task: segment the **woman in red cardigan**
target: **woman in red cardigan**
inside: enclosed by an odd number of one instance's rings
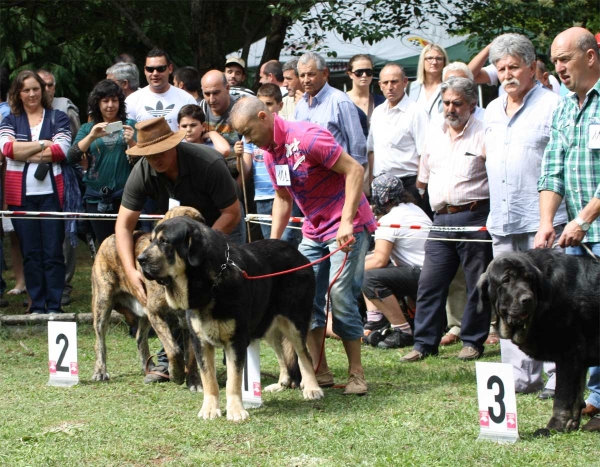
[[[45,82],[33,71],[21,71],[13,82],[8,95],[12,113],[0,122],[0,149],[6,158],[5,200],[11,211],[61,211],[64,195],[64,181],[60,162],[64,160],[70,144],[71,138],[68,116],[61,111],[53,110],[45,90]],[[30,313],[62,313],[60,305],[61,297],[64,286],[65,270],[62,246],[65,237],[63,220],[29,219],[15,219],[13,225],[20,242],[23,259],[26,286],[32,301]]]

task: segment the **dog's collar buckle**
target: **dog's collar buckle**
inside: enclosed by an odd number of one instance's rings
[[[222,264],[218,275],[215,280],[211,289],[212,290],[217,286],[224,271],[228,266],[232,266],[239,270],[239,271],[243,273],[243,271],[237,265],[234,261],[230,259],[230,254],[229,256],[230,251],[229,244],[227,243],[225,263]]]

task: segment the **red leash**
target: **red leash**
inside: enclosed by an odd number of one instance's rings
[[[270,274],[258,276],[250,276],[243,270],[241,271],[244,278],[251,280],[267,278],[285,274],[310,267],[329,258],[333,255],[341,250],[348,245],[354,239],[351,239],[331,253],[321,258],[306,265],[292,269]],[[330,293],[331,289],[341,274],[347,261],[348,255],[347,251],[341,267],[329,286],[328,289],[325,313],[326,316],[325,325],[318,364],[315,369],[315,373],[318,372],[324,353],[325,340],[326,336],[329,312],[328,312],[330,305]]]

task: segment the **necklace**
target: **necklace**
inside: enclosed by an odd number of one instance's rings
[[[34,127],[39,125],[42,122],[44,113],[44,109],[42,107],[41,112],[39,118],[36,123],[32,125],[31,122],[32,118],[36,118],[37,117],[34,115],[30,116],[28,113],[29,124],[30,122],[30,127]]]

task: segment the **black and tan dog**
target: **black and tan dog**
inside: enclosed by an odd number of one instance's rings
[[[324,395],[317,382],[309,353],[305,344],[311,319],[315,284],[313,269],[309,267],[287,274],[264,279],[252,280],[244,278],[242,270],[252,277],[292,269],[308,264],[308,260],[288,243],[277,240],[264,240],[238,247],[228,244],[225,236],[192,219],[180,217],[163,222],[155,228],[152,242],[138,259],[146,278],[154,280],[164,286],[169,307],[187,310],[188,323],[200,370],[204,392],[204,401],[198,416],[208,420],[221,416],[219,393],[215,369],[215,347],[223,347],[227,360],[227,418],[236,421],[249,417],[242,404],[241,384],[247,348],[251,340],[264,337],[275,350],[280,367],[279,382],[264,389],[275,391],[291,386],[292,363],[282,348],[289,342],[294,348],[302,377],[304,399],[321,399]]]
[[[185,313],[169,307],[166,300],[164,288],[153,281],[145,281],[147,296],[147,307],[142,306],[133,288],[128,281],[117,252],[114,234],[103,242],[98,251],[92,269],[92,312],[96,341],[95,345],[96,361],[92,381],[102,381],[110,379],[106,367],[106,349],[105,338],[111,310],[115,309],[126,316],[135,314],[139,319],[136,340],[143,371],[150,356],[148,341],[148,332],[152,325],[164,346],[169,362],[169,374],[172,381],[180,385],[186,378],[188,388],[192,391],[201,391],[200,379],[194,353],[190,346],[188,358],[188,371],[185,375],[185,356],[173,336],[171,328],[183,325],[187,328],[184,317]],[[189,207],[177,207],[168,212],[162,221],[179,216],[186,216],[202,222],[203,218],[197,210]],[[136,256],[142,253],[151,243],[151,233],[136,231],[133,236]]]
[[[535,435],[548,435],[550,430],[567,431],[578,429],[581,416],[581,409],[585,406],[583,396],[588,366],[600,366],[600,262],[593,258],[566,255],[554,250],[532,250],[526,252],[502,254],[492,261],[478,283],[481,304],[488,302],[498,317],[499,336],[505,339],[510,339],[527,355],[541,361],[552,361],[556,363],[556,387],[553,414],[545,429],[538,430]]]

